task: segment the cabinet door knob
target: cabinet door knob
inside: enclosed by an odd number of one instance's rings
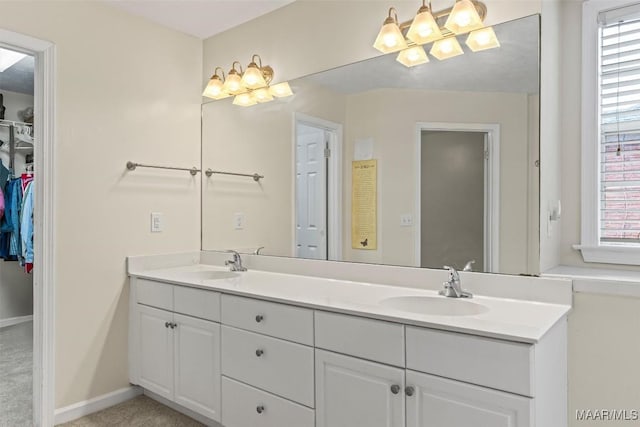
[[[265,407],[262,405],[258,406],[257,406],[256,410],[258,414],[261,414],[265,411]]]
[[[395,384],[391,386],[391,392],[394,394],[398,394],[401,388],[399,385],[395,385]]]
[[[171,325],[170,325],[172,329],[176,328],[178,326],[177,323],[171,323]]]
[[[260,323],[264,318],[264,316],[262,315],[256,315],[255,319],[257,323]]]
[[[261,357],[264,353],[265,352],[261,349],[257,349],[255,353],[257,357]]]
[[[171,323],[169,322],[165,322],[165,327],[168,328],[170,327]]]
[[[411,386],[409,386],[405,388],[405,392],[407,396],[413,396],[413,395],[415,392],[415,388]]]

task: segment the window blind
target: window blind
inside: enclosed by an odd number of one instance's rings
[[[600,243],[611,244],[640,246],[640,3],[625,7],[607,11],[599,14],[600,44],[600,204]]]

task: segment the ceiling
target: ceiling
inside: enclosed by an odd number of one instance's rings
[[[103,0],[103,2],[113,7],[121,9],[134,15],[140,16],[167,27],[204,39],[249,21],[293,2],[295,0]]]
[[[31,95],[34,93],[34,56],[27,56],[2,72],[0,72],[0,91],[8,91]]]

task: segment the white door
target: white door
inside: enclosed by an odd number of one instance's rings
[[[402,369],[337,354],[321,350],[316,350],[316,427],[353,427],[357,426],[376,427],[404,427],[405,423],[404,370]]]
[[[296,257],[327,260],[327,163],[324,150],[328,148],[328,132],[321,128],[309,126],[301,123],[296,123]]]
[[[174,321],[175,325],[174,332],[175,376],[175,389],[174,394],[176,403],[214,420],[220,421],[221,387],[220,359],[221,355],[220,340],[220,325],[216,323],[182,315],[174,314]]]
[[[168,399],[172,399],[173,389],[173,329],[169,326],[173,321],[173,313],[141,305],[138,305],[139,327],[139,355],[140,375],[139,382],[140,386]]]
[[[528,427],[533,425],[532,416],[533,399],[521,396],[416,372],[407,370],[406,374],[407,394],[406,399],[407,421],[407,427]]]

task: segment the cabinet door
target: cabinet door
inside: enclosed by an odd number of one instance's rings
[[[139,385],[167,399],[173,399],[173,331],[169,325],[173,320],[173,313],[149,307],[138,304],[137,308],[139,329],[139,368],[140,374]]]
[[[316,427],[352,427],[356,426],[379,427],[404,427],[405,418],[404,377],[404,370],[364,360],[316,349]]]
[[[220,361],[220,325],[216,323],[182,315],[174,314],[175,353],[175,386],[174,395],[175,402],[213,420],[220,421],[220,390],[221,384]]]
[[[408,370],[406,374],[406,391],[407,427],[528,427],[533,425],[531,418],[533,413],[532,409],[533,399],[508,393]]]

